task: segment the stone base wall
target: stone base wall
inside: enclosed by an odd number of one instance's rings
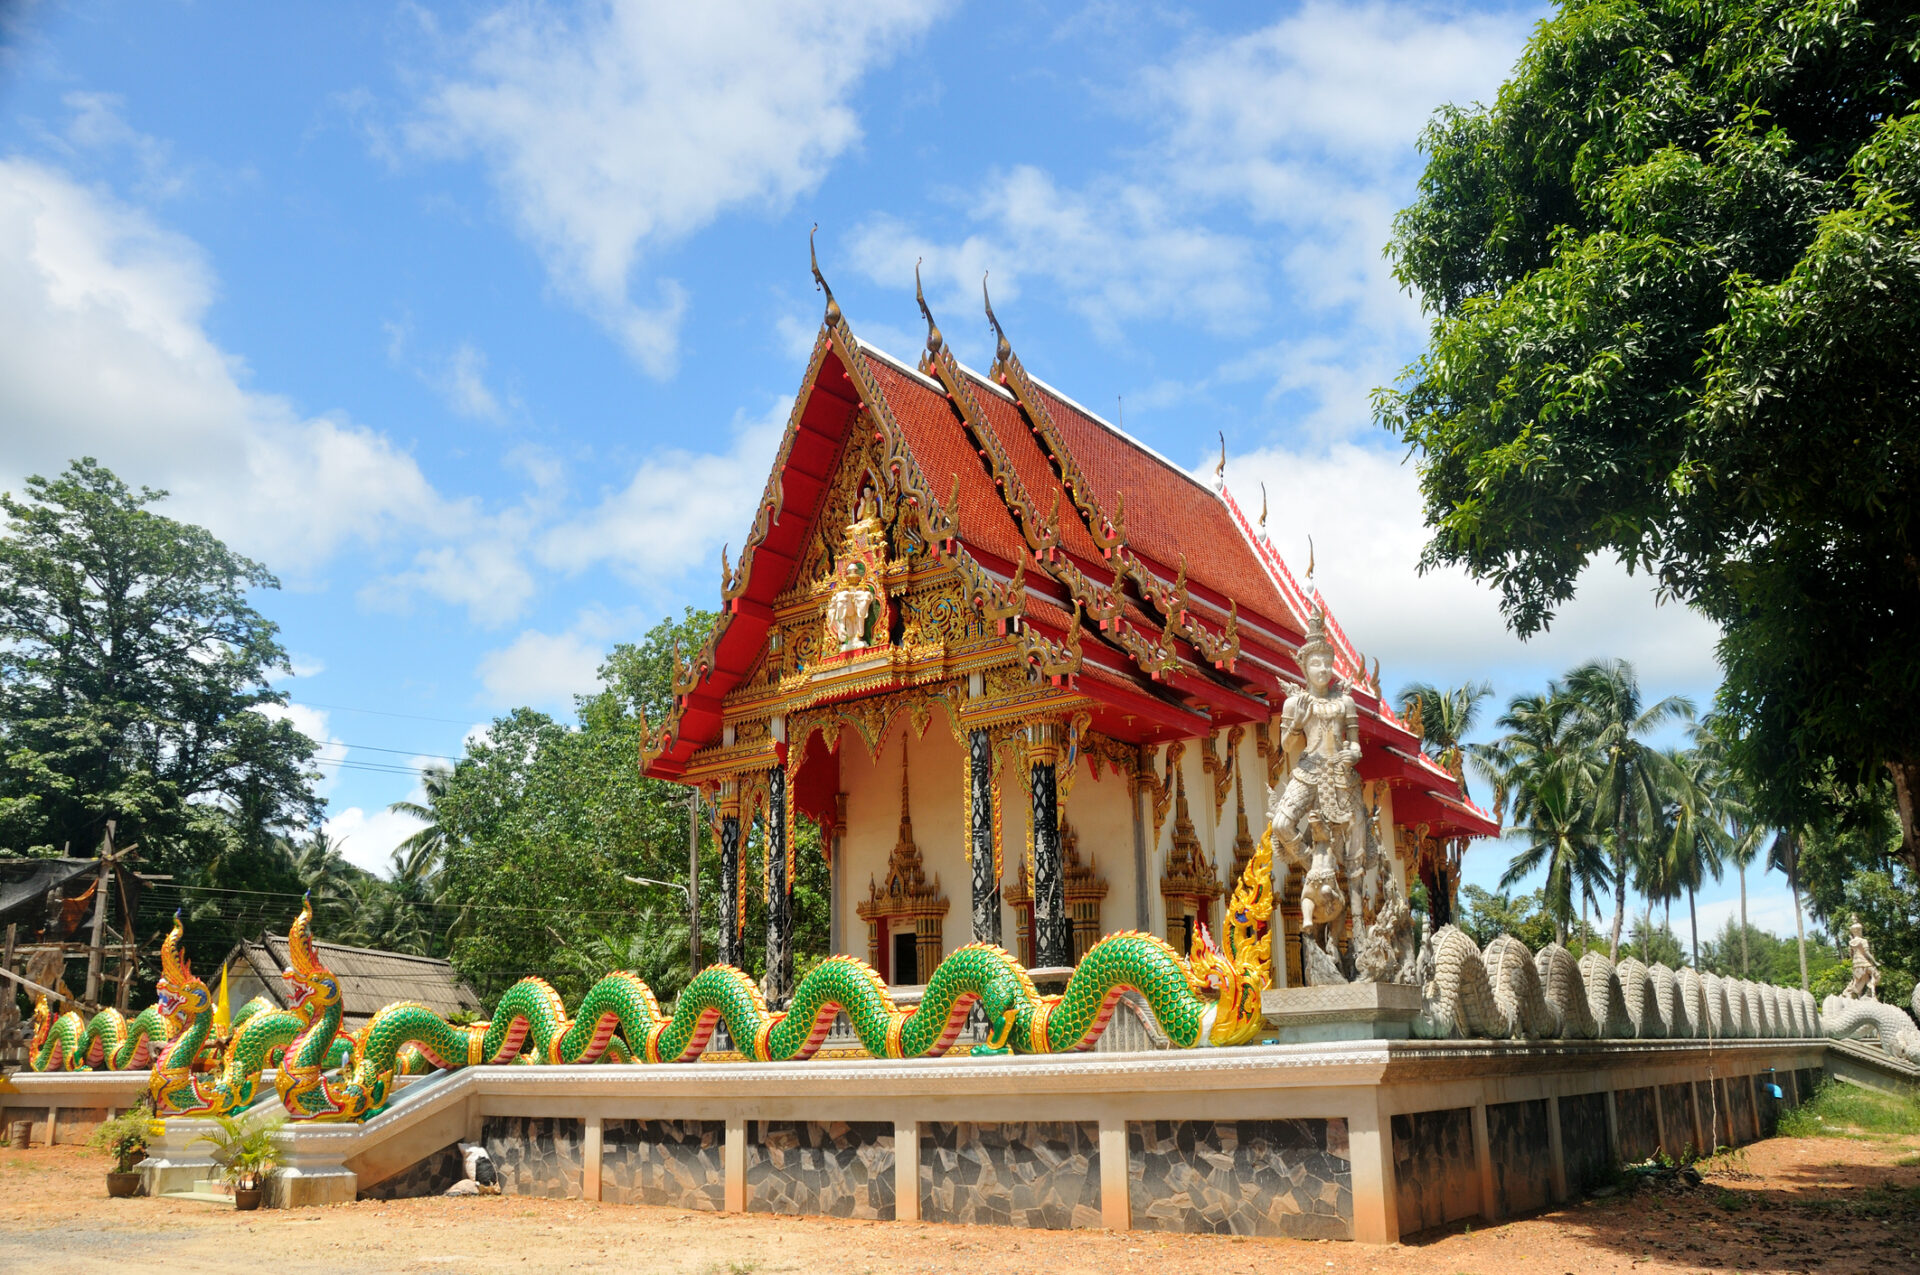
[[[1656,1091],[1650,1087],[1617,1090],[1614,1094],[1622,1163],[1634,1165],[1651,1159],[1660,1151],[1659,1128],[1655,1108]]]
[[[1337,1239],[1351,1239],[1353,1218],[1352,1181],[1345,1120],[1291,1119],[1242,1121],[1162,1121],[1133,1123],[1128,1126],[1130,1216],[1136,1229],[1199,1233]]]
[[[933,1123],[921,1127],[920,1212],[922,1220],[1051,1229],[1101,1225],[1101,1182],[1097,1125],[1090,1122],[1036,1122],[1028,1123]]]
[[[1503,1217],[1544,1209],[1551,1201],[1552,1161],[1550,1149],[1547,1106],[1545,1099],[1487,1105],[1486,1109],[1496,1202]]]
[[[1610,1147],[1605,1094],[1592,1093],[1559,1098],[1558,1102],[1563,1164],[1568,1191],[1580,1195],[1603,1183],[1609,1175],[1613,1159]]]
[[[656,1205],[717,1212],[725,1207],[724,1158],[725,1124],[721,1121],[677,1120],[612,1120],[603,1122],[601,1200],[614,1203]]]
[[[448,1188],[465,1177],[463,1159],[457,1144],[448,1146],[399,1173],[358,1192],[358,1198],[365,1200],[389,1200],[419,1198],[443,1194]]]
[[[483,1142],[499,1176],[502,1194],[568,1199],[581,1198],[584,1172],[582,1120],[493,1116],[484,1119]]]
[[[875,1122],[810,1123],[793,1121],[751,1121],[746,1144],[747,1211],[890,1220],[894,1218],[894,1126]]]
[[[1404,1235],[1480,1215],[1482,1204],[1470,1109],[1460,1108],[1392,1116],[1390,1124],[1399,1222]]]

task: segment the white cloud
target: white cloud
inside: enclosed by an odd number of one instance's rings
[[[420,358],[412,352],[412,324],[410,319],[385,322],[389,360],[397,367],[404,368],[433,390],[454,413],[465,418],[500,422],[504,417],[502,402],[487,381],[487,355],[472,343],[463,341],[442,358]]]
[[[1106,339],[1130,322],[1188,315],[1223,333],[1258,328],[1276,316],[1270,298],[1278,293],[1312,337],[1290,336],[1222,368],[1226,379],[1270,379],[1273,398],[1299,398],[1307,425],[1319,438],[1346,435],[1369,420],[1366,391],[1394,377],[1424,332],[1419,308],[1394,282],[1381,255],[1395,210],[1411,199],[1420,161],[1413,142],[1433,109],[1491,96],[1524,45],[1535,11],[1460,14],[1416,4],[1310,2],[1249,35],[1196,37],[1109,98],[1149,122],[1148,141],[1076,183],[1024,164],[967,183],[964,230],[943,236],[883,213],[867,220],[852,237],[854,260],[876,282],[901,287],[919,256],[930,288],[941,285],[941,304],[976,305],[981,272],[992,266],[995,298],[1016,299],[1024,278],[1044,279]]]
[[[1592,657],[1621,657],[1634,662],[1645,692],[1706,694],[1720,680],[1713,650],[1718,634],[1714,625],[1678,604],[1656,605],[1652,584],[1645,575],[1630,576],[1614,562],[1592,563],[1579,579],[1576,599],[1561,610],[1551,629],[1525,643],[1509,634],[1499,611],[1497,591],[1452,568],[1419,575],[1418,561],[1426,540],[1415,470],[1398,452],[1340,442],[1322,450],[1269,449],[1229,458],[1228,485],[1245,509],[1258,509],[1260,482],[1268,492],[1270,539],[1299,579],[1304,577],[1311,537],[1316,580],[1337,619],[1364,656],[1379,658],[1389,693],[1415,678],[1443,683],[1491,678],[1502,696],[1537,685]]]
[[[257,706],[255,710],[271,720],[289,722],[295,729],[320,745],[313,758],[321,777],[313,788],[316,795],[324,800],[337,785],[340,773],[339,765],[348,755],[348,746],[334,736],[330,729],[330,714],[325,710],[293,701],[284,706],[268,704]]]
[[[383,809],[370,812],[360,807],[349,807],[325,821],[323,827],[330,839],[338,842],[342,857],[360,868],[385,876],[390,874],[394,848],[425,825],[411,816]],[[422,795],[417,786],[410,799],[418,801]]]
[[[527,510],[518,508],[481,520],[477,533],[459,541],[424,547],[415,552],[411,566],[368,583],[359,593],[360,602],[373,608],[405,613],[415,596],[420,593],[466,608],[472,621],[490,629],[519,617],[535,593],[535,580],[522,558],[523,545],[535,522]]]
[[[464,67],[429,91],[404,135],[417,153],[446,157],[479,154],[522,233],[540,252],[557,287],[610,330],[651,375],[671,375],[687,294],[675,280],[655,277],[641,286],[650,297],[635,300],[635,274],[648,255],[697,231],[731,208],[780,209],[818,184],[832,161],[860,139],[860,124],[848,100],[863,75],[928,26],[943,5],[889,0],[849,7],[743,0],[689,7],[660,0],[610,0],[576,18],[544,4],[514,4],[480,20],[463,41]]]
[[[457,534],[473,511],[440,497],[409,456],[382,434],[340,419],[302,416],[283,399],[245,389],[243,362],[219,348],[203,328],[215,281],[196,245],[111,197],[30,160],[0,159],[0,414],[9,432],[0,459],[0,485],[15,490],[28,473],[54,474],[79,455],[96,455],[129,482],[164,486],[174,493],[165,513],[208,526],[241,550],[283,569],[312,569],[350,541],[377,542],[399,531]]]
[[[140,192],[151,199],[169,198],[182,192],[187,184],[186,173],[174,164],[171,144],[132,128],[120,114],[125,100],[117,94],[96,92],[70,92],[62,101],[74,113],[65,130],[64,141],[81,150],[104,152],[125,150],[141,173]]]
[[[737,552],[750,524],[793,402],[784,396],[761,419],[736,418],[732,446],[724,453],[665,450],[648,456],[621,490],[606,495],[597,507],[546,532],[536,551],[542,563],[573,573],[603,563],[636,584],[659,586],[661,580],[707,562],[718,576],[718,548],[729,539]]]
[[[593,692],[599,687],[598,670],[606,655],[608,646],[577,631],[555,635],[528,629],[506,648],[487,653],[476,672],[489,699],[503,708],[525,705],[545,709],[571,709],[574,695]]]
[[[876,282],[896,288],[912,277],[915,260],[924,257],[923,279],[935,288],[944,283],[943,307],[977,306],[983,272],[992,268],[995,299],[1007,303],[1019,297],[1022,278],[1030,273],[1053,281],[1102,337],[1117,337],[1122,321],[1151,317],[1194,316],[1220,331],[1238,328],[1266,306],[1251,243],[1241,236],[1210,230],[1186,218],[1182,208],[1150,182],[1102,182],[1086,189],[1067,189],[1039,167],[1023,165],[989,176],[968,199],[969,217],[987,228],[953,243],[939,244],[887,214],[873,217],[857,228],[850,246],[855,265]]]

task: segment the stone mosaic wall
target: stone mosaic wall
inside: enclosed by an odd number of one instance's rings
[[[1615,1091],[1615,1104],[1623,1162],[1630,1165],[1651,1159],[1659,1150],[1658,1125],[1655,1112],[1655,1091],[1650,1087]]]
[[[921,1217],[928,1221],[1057,1229],[1100,1226],[1101,1202],[1097,1124],[1089,1122],[1034,1122],[1030,1123],[934,1123],[921,1125],[920,1194]]]
[[[1392,1116],[1391,1125],[1399,1223],[1404,1235],[1481,1214],[1478,1168],[1473,1142],[1471,1109],[1460,1108]]]
[[[839,1122],[748,1121],[746,1165],[747,1208],[749,1212],[822,1215],[887,1220],[895,1216],[894,1195],[895,1166],[893,1124],[877,1122]]]
[[[724,1157],[725,1127],[724,1121],[634,1120],[607,1119],[602,1126],[602,1200],[613,1203],[658,1205],[705,1211],[720,1211],[725,1205]]]
[[[1539,1210],[1551,1203],[1551,1164],[1546,1100],[1528,1101],[1487,1105],[1489,1142],[1495,1186],[1496,1202],[1503,1216],[1510,1217]]]
[[[1611,1162],[1605,1096],[1602,1092],[1561,1098],[1558,1103],[1564,1167],[1569,1191],[1577,1196],[1602,1183],[1608,1175]]]
[[[1130,1205],[1134,1229],[1257,1236],[1350,1239],[1353,1213],[1346,1121],[1337,1119],[1288,1119],[1238,1122],[1164,1121],[1131,1123],[1128,1127]]]
[[[558,1198],[581,1198],[584,1177],[583,1124],[575,1119],[488,1116],[484,1123],[483,1141],[499,1176],[502,1194]]]
[[[457,1144],[453,1144],[429,1156],[410,1167],[358,1192],[358,1198],[364,1200],[388,1200],[418,1198],[443,1194],[448,1187],[464,1178],[464,1166]]]
[[[1697,1150],[1699,1141],[1694,1132],[1692,1108],[1692,1086],[1685,1083],[1660,1085],[1660,1100],[1667,1144],[1662,1149],[1670,1158],[1680,1158],[1690,1151]]]

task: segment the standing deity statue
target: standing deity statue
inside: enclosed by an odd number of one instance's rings
[[[1877,1001],[1877,989],[1879,978],[1879,969],[1871,951],[1869,940],[1864,935],[1864,929],[1856,914],[1850,926],[1851,937],[1849,943],[1852,967],[1852,979],[1842,995],[1851,999],[1861,998]]]
[[[1357,706],[1334,675],[1335,650],[1326,635],[1324,611],[1316,609],[1311,617],[1306,640],[1296,653],[1307,681],[1307,689],[1290,694],[1282,707],[1280,742],[1288,767],[1288,779],[1268,811],[1273,835],[1289,868],[1306,867],[1301,897],[1303,931],[1322,944],[1348,904],[1342,879],[1358,877],[1363,869],[1364,838],[1360,822],[1359,783],[1354,769],[1361,756]]]

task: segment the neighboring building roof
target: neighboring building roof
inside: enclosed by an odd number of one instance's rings
[[[461,1013],[484,1014],[486,1008],[476,992],[460,978],[448,962],[435,958],[319,942],[315,944],[321,963],[336,977],[342,992],[344,1028],[355,1031],[382,1008],[398,1001],[416,1002],[444,1016]],[[236,1008],[260,994],[281,1008],[289,1007],[288,988],[282,972],[292,964],[286,936],[265,935],[261,940],[239,943],[227,959],[230,1004]],[[209,985],[217,992],[217,972]]]

